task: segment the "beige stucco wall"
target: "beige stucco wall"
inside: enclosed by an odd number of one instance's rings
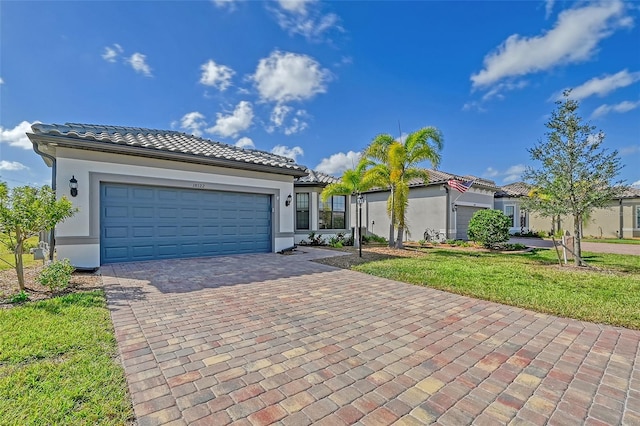
[[[619,200],[615,200],[608,206],[610,207],[594,209],[590,217],[583,226],[583,236],[588,237],[618,238],[620,235],[620,207]],[[636,217],[638,209],[640,209],[640,199],[623,199],[622,204],[622,217],[623,221],[622,232],[622,237],[627,238],[640,237],[640,228],[638,225]],[[551,219],[532,214],[530,218],[530,227],[534,230],[550,231],[551,227]],[[568,216],[561,217],[561,228],[574,234],[574,227],[573,218]]]
[[[292,246],[294,242],[294,210],[293,205],[286,207],[285,202],[287,196],[294,193],[292,176],[242,170],[122,155],[61,148],[56,148],[58,196],[66,195],[79,210],[77,214],[56,227],[57,254],[59,258],[68,258],[75,267],[91,268],[100,266],[99,243],[99,218],[100,182],[115,182],[207,190],[218,190],[268,194],[272,196],[273,216],[272,220],[273,234],[272,248],[275,252]],[[69,197],[69,180],[73,175],[78,181],[78,197]]]
[[[407,222],[409,229],[409,238],[405,235],[405,239],[418,241],[423,238],[424,233],[427,228],[433,229],[443,234],[448,230],[449,238],[454,238],[456,234],[454,209],[456,205],[489,208],[493,208],[493,192],[473,187],[463,194],[454,190],[450,190],[449,202],[447,205],[447,193],[444,185],[432,185],[427,187],[415,187],[410,189],[409,202],[407,210]],[[367,231],[388,238],[390,221],[386,209],[389,191],[364,194],[366,201],[363,216],[363,221]],[[447,225],[447,216],[450,221]]]

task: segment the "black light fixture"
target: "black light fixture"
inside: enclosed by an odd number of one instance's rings
[[[289,194],[286,199],[285,204],[285,206],[289,206],[291,204],[292,200],[292,196],[293,195]]]
[[[75,176],[73,175],[69,182],[70,192],[70,193],[72,197],[76,197],[78,194],[78,182],[75,178]]]

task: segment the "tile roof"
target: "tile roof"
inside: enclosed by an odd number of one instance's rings
[[[499,198],[504,197],[518,197],[527,196],[531,189],[531,186],[523,182],[516,182],[500,187],[499,191],[494,195]]]
[[[481,186],[486,189],[494,190],[498,189],[494,181],[469,175],[462,176],[438,170],[431,169],[427,169],[429,176],[429,181],[426,185],[432,185],[445,183],[449,180],[454,179],[466,181],[473,180],[475,186]],[[425,186],[423,179],[416,178],[411,180],[409,183],[409,187],[421,186]]]
[[[500,190],[494,195],[498,198],[505,197],[517,197],[528,196],[531,189],[531,185],[523,182],[516,182],[511,184],[500,187]],[[621,198],[640,198],[640,189],[630,187],[623,191]],[[615,197],[616,200],[621,197]]]
[[[273,169],[272,172],[303,176],[306,172],[306,167],[297,164],[292,159],[263,151],[251,149],[244,149],[176,131],[132,127],[68,123],[63,125],[37,123],[32,125],[33,135],[29,136],[37,141],[41,137],[61,137],[60,145],[67,144],[72,147],[88,149],[109,150],[125,153],[132,153],[131,149],[137,149],[137,153],[153,156],[178,160],[199,162],[206,159],[208,163],[212,163],[228,167],[251,169]]]
[[[309,175],[296,178],[295,181],[296,184],[310,184],[325,185],[339,182],[340,179],[328,174],[327,174],[309,169],[305,169],[308,174]]]

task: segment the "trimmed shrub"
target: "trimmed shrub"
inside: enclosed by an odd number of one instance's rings
[[[71,279],[71,275],[75,269],[70,263],[68,259],[63,259],[65,260],[52,262],[44,268],[38,276],[37,280],[41,285],[49,287],[52,292],[58,291],[66,288],[69,284]]]
[[[483,209],[474,213],[469,223],[468,234],[470,239],[488,248],[495,246],[496,244],[505,242],[509,240],[509,230],[511,223],[511,219],[499,210]]]

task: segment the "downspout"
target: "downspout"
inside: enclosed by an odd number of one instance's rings
[[[444,190],[445,189],[446,195],[446,199],[445,220],[445,239],[448,240],[450,239],[449,235],[450,217],[450,194],[449,189],[447,185],[443,185]]]
[[[52,163],[52,183],[51,187],[55,195],[56,189],[57,163],[55,157],[40,150],[39,146],[36,142],[32,142],[33,144],[34,151],[41,156],[49,159]],[[55,228],[50,229],[49,260],[53,261],[54,257],[55,241]]]
[[[622,196],[619,200],[619,239],[623,239],[623,226],[624,218],[623,205],[623,201]]]

